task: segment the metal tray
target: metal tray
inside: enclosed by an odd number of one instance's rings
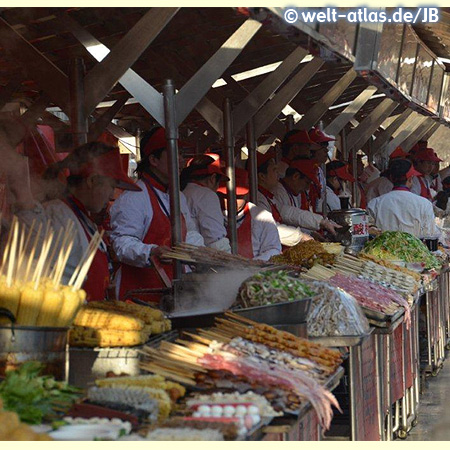
[[[391,315],[387,314],[377,311],[372,310],[363,306],[361,307],[364,313],[369,320],[369,321],[378,322],[394,322],[404,314],[404,308],[400,307],[398,311],[395,314]]]
[[[264,323],[270,325],[296,325],[306,322],[311,300],[311,297],[304,299],[264,306],[241,309],[235,309],[233,312],[256,322]]]
[[[360,345],[365,339],[371,335],[373,330],[371,329],[369,333],[363,335],[357,336],[328,336],[320,337],[308,336],[308,339],[312,341],[320,344],[326,347],[352,347]]]

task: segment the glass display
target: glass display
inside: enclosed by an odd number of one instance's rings
[[[444,70],[435,60],[434,63],[431,84],[428,99],[427,105],[436,113],[439,109],[439,104],[441,91],[443,82]]]
[[[405,26],[405,32],[403,41],[398,80],[399,89],[405,94],[410,95],[412,86],[414,68],[416,57],[418,41],[414,33],[409,26]]]
[[[377,65],[378,71],[388,82],[395,83],[397,80],[397,73],[399,64],[404,25],[402,24],[384,24],[380,42]]]
[[[431,54],[420,44],[417,57],[413,85],[412,93],[412,97],[413,97],[423,104],[427,103],[431,74],[433,63],[433,58]]]

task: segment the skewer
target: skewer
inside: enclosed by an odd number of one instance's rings
[[[32,248],[28,257],[28,260],[24,276],[24,282],[28,282],[29,280],[29,275],[31,267],[32,264],[34,260],[34,256],[36,252],[37,244],[41,234],[42,228],[42,222],[40,222],[38,228],[32,247]]]
[[[13,236],[10,249],[9,250],[9,257],[8,264],[7,277],[6,282],[8,287],[12,287],[12,280],[16,257],[17,248],[18,234],[18,222],[16,217],[14,215],[13,222]]]
[[[156,365],[151,364],[147,363],[142,363],[141,362],[140,367],[144,369],[154,373],[184,384],[194,386],[196,385],[196,382],[191,379],[174,374],[163,369]]]

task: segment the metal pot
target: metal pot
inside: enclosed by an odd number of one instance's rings
[[[365,210],[354,208],[354,209],[331,211],[327,217],[343,227],[345,231],[344,233],[337,231],[337,239],[349,250],[358,252],[363,248],[369,237],[367,215]]]
[[[14,326],[15,319],[11,312],[0,307],[0,316],[8,317],[11,321],[11,326],[0,326],[0,377],[4,376],[6,371],[15,369],[27,361],[41,361],[45,366],[43,373],[52,375],[58,380],[62,380],[66,381],[68,372],[67,342],[68,328],[41,327],[27,326]]]

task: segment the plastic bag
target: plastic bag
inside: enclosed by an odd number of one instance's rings
[[[310,282],[311,289],[319,293],[312,298],[307,320],[307,330],[308,336],[314,337],[327,336],[357,336],[366,334],[370,331],[370,326],[358,303],[353,296],[342,290],[321,282]]]

